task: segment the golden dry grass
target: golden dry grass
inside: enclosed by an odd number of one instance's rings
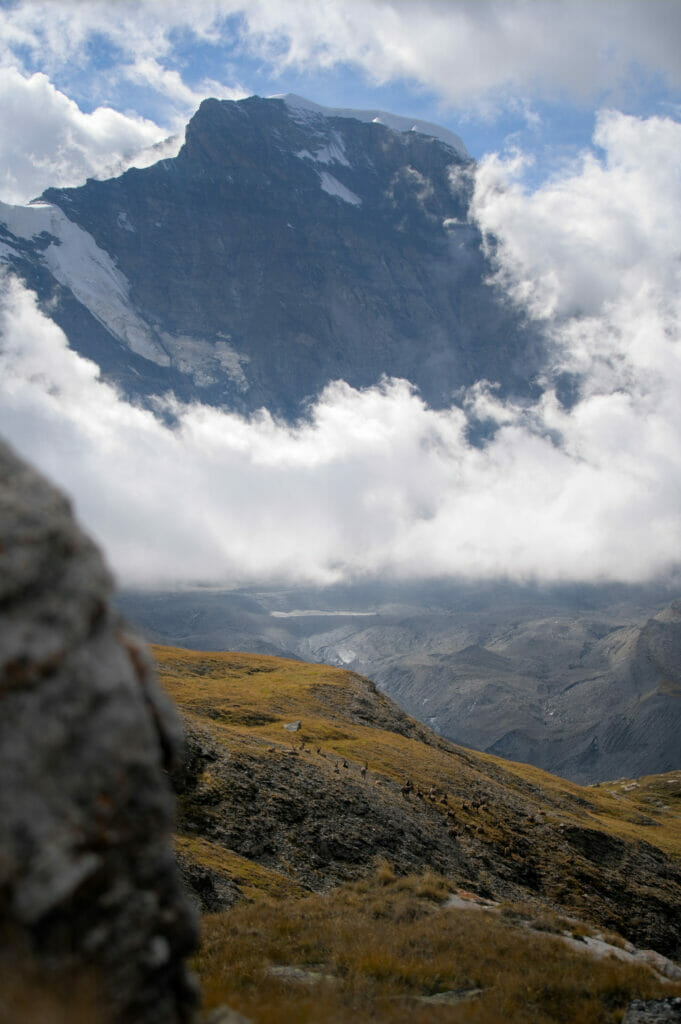
[[[179,835],[175,837],[176,849],[196,864],[210,869],[232,880],[238,887],[245,899],[252,900],[264,897],[280,898],[304,895],[304,890],[291,879],[278,872],[262,866],[218,844],[197,836]]]
[[[323,896],[237,906],[229,912],[206,917],[202,949],[195,962],[204,988],[206,1009],[226,1003],[258,1024],[354,1024],[358,1021],[392,1022],[465,1022],[469,1024],[596,1024],[616,1024],[631,999],[681,995],[681,986],[656,980],[649,969],[575,950],[555,934],[530,930],[524,921],[532,915],[489,913],[478,909],[464,910],[442,906],[448,890],[448,881],[433,875],[397,879],[384,867],[374,879],[343,886]],[[454,991],[469,997],[454,1005],[420,1001]],[[295,978],[272,974],[272,967],[290,965],[305,973]],[[565,922],[555,921],[550,930],[559,930]]]
[[[318,745],[327,755],[344,758],[358,767],[368,761],[372,776],[401,783],[406,774],[426,792],[432,785],[457,796],[463,802],[476,788],[487,787],[491,779],[511,794],[516,793],[550,823],[572,823],[603,831],[626,840],[644,840],[681,860],[681,772],[639,780],[585,787],[557,777],[532,766],[444,744],[426,745],[422,741],[353,721],[350,709],[356,694],[356,677],[341,669],[268,656],[233,653],[188,651],[183,649],[155,646],[152,650],[157,661],[161,682],[175,702],[187,713],[200,717],[231,750],[262,751],[269,746],[284,750],[305,740],[307,747],[301,754],[309,757]],[[508,840],[504,827],[494,822],[492,814],[484,824],[490,839],[502,843]],[[283,723],[300,719],[303,725],[299,734],[285,733]],[[460,810],[461,821],[467,821],[466,810]]]
[[[490,755],[475,753],[481,761],[500,768],[510,776],[531,784],[543,799],[572,800],[573,806],[563,804],[559,815],[565,820],[587,825],[626,840],[640,840],[651,843],[675,858],[681,860],[681,770],[661,775],[644,777],[638,780],[624,779],[587,786],[582,786],[549,774],[531,765],[507,761]]]
[[[225,1003],[259,1024],[344,1024],[348,1022],[464,1022],[471,1024],[618,1023],[629,1000],[681,994],[681,986],[659,980],[647,967],[594,957],[569,946],[559,934],[590,934],[591,926],[537,902],[505,905],[499,913],[443,908],[442,902],[453,883],[432,874],[404,879],[384,860],[368,880],[345,885],[321,895],[302,895],[294,879],[195,836],[180,836],[177,843],[187,856],[232,878],[251,902],[205,918],[203,944],[195,963],[205,992],[206,1009]],[[368,761],[370,780],[398,799],[406,775],[426,794],[432,786],[448,794],[448,805],[430,805],[442,813],[455,808],[457,827],[469,828],[494,856],[507,856],[521,822],[549,843],[565,824],[602,832],[629,841],[642,839],[681,860],[681,773],[583,788],[530,766],[451,746],[431,734],[428,742],[367,723],[361,699],[365,683],[342,670],[259,655],[196,652],[155,647],[161,683],[187,716],[198,722],[234,757],[285,759],[295,746],[300,765],[309,758],[318,772],[331,774],[338,760],[345,759],[355,773]],[[566,914],[598,918],[573,890],[571,851],[557,840],[554,848],[541,850],[553,898],[567,907]],[[481,989],[474,997],[452,1005],[419,1001],[441,993]],[[272,968],[284,965],[308,972],[293,978],[272,974]],[[282,725],[300,718],[301,732],[287,734]],[[482,809],[471,804],[481,793],[486,803]],[[374,707],[384,699],[378,694],[368,701]],[[210,765],[201,784],[210,787]]]

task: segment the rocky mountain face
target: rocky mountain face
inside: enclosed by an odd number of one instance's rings
[[[654,617],[622,623],[605,607],[596,614],[544,607],[529,618],[511,623],[479,623],[456,651],[451,643],[421,644],[403,656],[385,655],[382,664],[373,675],[403,705],[449,737],[514,760],[528,762],[582,783],[669,770],[681,764],[681,671],[678,653],[681,636],[681,604],[677,600]]]
[[[196,919],[180,883],[170,840],[174,822],[174,804],[166,772],[180,761],[181,730],[170,704],[156,686],[152,664],[141,644],[124,630],[108,603],[112,583],[97,550],[74,523],[67,500],[0,444],[0,884],[0,1018],[10,1024],[82,1020],[98,1024],[178,1024],[192,1020],[196,994],[183,960],[196,944]]]
[[[254,97],[240,102],[205,100],[187,127],[185,144],[176,158],[75,189],[48,190],[36,207],[0,209],[0,257],[36,291],[75,349],[92,359],[132,398],[166,393],[241,410],[266,408],[292,417],[331,380],[342,379],[355,386],[374,385],[384,375],[404,377],[418,387],[430,405],[449,405],[456,390],[483,378],[499,382],[505,391],[527,393],[542,358],[537,338],[486,281],[491,269],[481,251],[480,234],[468,220],[471,196],[470,159],[459,139],[428,126],[392,119],[399,127],[319,108],[296,97],[267,100]]]
[[[338,665],[367,675],[411,714],[455,742],[530,763],[581,783],[671,770],[681,765],[681,607],[664,588],[555,588],[407,585],[319,591],[232,593],[124,594],[120,604],[153,640],[207,650],[252,650]]]

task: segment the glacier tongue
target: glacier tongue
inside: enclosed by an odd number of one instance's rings
[[[109,254],[98,246],[91,235],[68,218],[59,207],[39,201],[24,207],[0,204],[0,219],[15,237],[28,241],[45,233],[53,238],[41,256],[57,281],[70,290],[76,299],[117,338],[135,353],[161,366],[170,366],[170,356],[154,337],[145,321],[134,311],[130,302],[128,281],[115,265]],[[0,256],[6,258],[11,252],[11,244],[6,243]]]

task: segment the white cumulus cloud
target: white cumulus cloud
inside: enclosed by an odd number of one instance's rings
[[[0,121],[3,127],[0,139],[0,195],[5,202],[24,203],[40,194],[46,187],[76,185],[133,156],[164,139],[166,132],[148,119],[122,114],[110,107],[98,107],[91,113],[85,113],[69,98],[53,86],[43,73],[27,76],[14,68],[2,68],[0,72]]]
[[[430,410],[406,381],[387,380],[360,392],[339,381],[326,387],[304,422],[285,425],[264,412],[249,418],[204,406],[172,406],[175,426],[129,404],[99,378],[96,367],[71,351],[62,332],[37,308],[34,296],[14,279],[5,278],[0,327],[0,432],[73,494],[80,514],[103,544],[121,579],[128,583],[212,582],[223,585],[272,580],[323,582],[372,576],[644,581],[678,570],[681,527],[681,125],[662,119],[639,120],[609,111],[600,117],[595,139],[602,153],[589,152],[561,177],[528,194],[519,177],[522,162],[488,158],[478,170],[474,209],[496,262],[498,282],[546,328],[557,370],[575,374],[576,397],[570,408],[560,404],[548,373],[543,396],[528,408],[506,402],[484,383],[471,390],[463,409]],[[471,415],[495,422],[497,430],[483,448],[469,444],[466,428]]]
[[[195,0],[190,6],[178,0],[148,0],[116,4],[116,14],[105,0],[21,0],[0,9],[0,55],[17,63],[27,51],[49,75],[75,61],[83,65],[91,60],[90,42],[106,38],[119,52],[117,65],[104,71],[107,80],[153,62],[159,70],[154,87],[174,101],[182,98],[182,90],[198,91],[180,80],[182,61],[177,61],[176,42],[190,38],[232,51],[247,51],[266,63],[274,74],[292,67],[307,73],[350,65],[376,84],[405,79],[434,93],[448,106],[492,112],[509,105],[543,100],[618,101],[619,91],[655,75],[675,89],[681,84],[681,67],[678,57],[681,34],[681,7],[672,0],[593,0],[589,3],[572,0],[402,0],[327,0],[321,5],[304,0]],[[226,79],[225,88],[236,84]]]
[[[243,6],[252,44],[277,67],[331,67],[349,62],[362,69],[369,79],[381,83],[404,78],[430,89],[449,106],[490,112],[526,100],[569,99],[589,102],[609,91],[614,96],[640,68],[647,68],[677,86],[681,83],[678,48],[681,37],[681,8],[664,0],[575,3],[571,0],[456,0],[452,2],[396,0],[335,0],[312,6],[299,0],[282,0],[274,5],[263,0]]]

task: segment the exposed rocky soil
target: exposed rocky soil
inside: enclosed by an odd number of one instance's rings
[[[681,999],[677,998],[664,999],[662,1000],[637,1000],[631,1003],[623,1020],[623,1024],[676,1024],[681,1021]]]

